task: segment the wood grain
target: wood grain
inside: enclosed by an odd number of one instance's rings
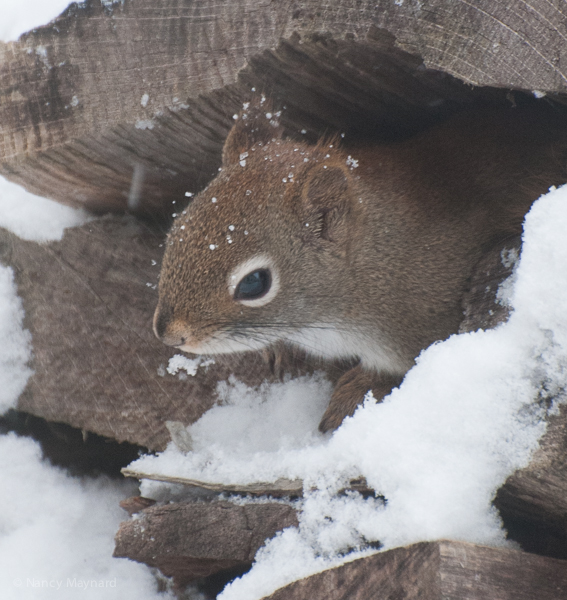
[[[231,568],[250,566],[257,551],[265,541],[284,528],[298,525],[295,509],[283,504],[256,504],[239,506],[225,502],[202,503],[180,502],[174,504],[151,507],[139,512],[137,519],[122,523],[116,535],[114,556],[125,557],[159,568],[165,575],[174,577],[179,585]]]
[[[441,541],[417,543],[411,546],[398,548],[354,561],[293,583],[266,597],[266,600],[348,600],[392,599],[415,600],[563,600],[567,595],[567,562],[506,549],[485,547],[461,542]]]
[[[353,0],[276,2],[249,0],[160,0],[130,0],[105,6],[97,0],[88,0],[83,4],[70,6],[56,21],[22,36],[18,41],[0,45],[0,173],[35,192],[72,205],[82,205],[99,212],[128,210],[162,218],[174,212],[172,202],[182,202],[186,191],[194,192],[205,186],[219,167],[221,147],[235,114],[254,89],[268,93],[278,106],[288,106],[282,117],[288,131],[298,134],[304,128],[313,138],[325,131],[343,131],[350,135],[370,134],[380,138],[404,135],[471,103],[506,103],[506,93],[469,85],[563,94],[567,91],[564,47],[567,33],[565,4],[542,0],[509,2],[440,0],[429,1]]]

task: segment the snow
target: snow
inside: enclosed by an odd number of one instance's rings
[[[0,340],[2,340],[0,347],[0,414],[15,406],[17,399],[24,389],[31,372],[28,363],[31,358],[31,337],[28,331],[23,329],[24,312],[21,301],[18,297],[12,269],[4,266],[0,265]]]
[[[513,276],[503,289],[513,312],[508,322],[493,330],[456,335],[423,351],[400,387],[379,405],[368,395],[363,406],[332,435],[322,437],[315,429],[324,404],[322,375],[291,381],[254,391],[235,381],[225,384],[223,401],[188,429],[194,451],[184,454],[173,445],[160,455],[143,457],[130,466],[137,470],[226,483],[272,482],[281,477],[304,480],[304,498],[300,503],[300,528],[288,529],[271,540],[258,552],[253,570],[229,585],[219,597],[223,600],[252,600],[269,594],[282,585],[373,551],[371,542],[382,544],[383,550],[419,541],[446,538],[498,546],[507,544],[498,514],[491,504],[494,494],[512,472],[527,465],[545,429],[543,417],[565,399],[567,384],[567,254],[567,186],[549,193],[534,204],[525,221],[523,253]],[[361,497],[358,493],[338,494],[352,478],[364,476],[370,486],[387,499]],[[142,483],[142,492],[155,493],[155,483]]]
[[[194,450],[208,454],[215,447],[215,452],[231,454],[236,453],[239,457],[250,456],[257,452],[279,452],[294,448],[299,448],[319,442],[322,436],[315,433],[332,391],[332,385],[319,373],[312,377],[305,377],[289,380],[285,383],[263,384],[256,389],[251,389],[233,377],[227,382],[220,382],[217,387],[220,404],[212,408],[196,423],[190,428]]]
[[[148,119],[144,120],[140,120],[136,121],[135,126],[136,129],[144,130],[149,129],[149,130],[153,129],[155,125],[155,121],[151,119]]]
[[[59,16],[70,4],[75,3],[79,5],[84,4],[84,0],[76,0],[72,3],[68,0],[2,0],[1,12],[2,16],[0,23],[0,41],[6,42],[15,41],[24,33],[47,24]],[[105,8],[110,9],[114,5],[125,0],[99,0]]]
[[[62,239],[64,228],[79,226],[88,221],[89,217],[85,211],[65,206],[45,198],[40,197],[30,193],[20,186],[7,180],[0,176],[0,227],[8,229],[23,239],[40,242],[55,241]]]
[[[168,362],[167,373],[174,375],[181,371],[185,371],[188,376],[195,376],[199,368],[206,368],[211,365],[215,364],[215,359],[200,357],[194,359],[190,359],[182,355],[177,354],[170,358]]]
[[[8,42],[17,40],[23,33],[46,24],[61,14],[67,7],[70,3],[69,0],[3,0],[1,9],[2,15],[2,19],[0,23],[0,41]]]
[[[156,581],[147,567],[129,560],[112,558],[114,535],[125,515],[118,505],[120,499],[136,493],[135,487],[103,477],[78,479],[70,476],[42,460],[40,446],[32,440],[10,434],[0,437],[0,537],[0,597],[12,600],[36,600],[42,599],[75,600],[79,597],[86,600],[120,600],[133,597],[139,600],[153,600],[173,598],[170,594],[158,594]]]

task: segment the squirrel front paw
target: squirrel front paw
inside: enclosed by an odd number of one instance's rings
[[[377,402],[380,401],[402,382],[403,376],[380,374],[373,371],[364,369],[360,364],[345,373],[338,381],[333,393],[329,404],[319,424],[319,430],[323,433],[337,429],[341,424],[345,417],[353,415],[358,405],[362,403],[367,392],[371,389]]]

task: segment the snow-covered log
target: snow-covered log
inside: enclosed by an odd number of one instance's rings
[[[478,102],[493,104],[509,103],[504,92],[469,85],[563,94],[567,91],[567,59],[564,52],[567,10],[563,3],[510,1],[410,0],[263,2],[252,0],[159,0],[127,0],[119,2],[88,1],[70,6],[57,21],[22,36],[18,41],[0,45],[0,173],[32,191],[69,204],[86,206],[98,211],[130,209],[152,215],[173,213],[171,202],[205,186],[219,166],[221,146],[234,116],[254,90],[271,95],[277,105],[286,106],[282,121],[292,133],[306,129],[308,137],[335,130],[384,138],[403,135],[463,106]]]
[[[541,447],[528,467],[513,474],[498,492],[495,503],[513,540],[519,542],[525,551],[567,559],[567,523],[565,519],[567,512],[567,452],[565,431],[567,431],[567,410],[564,405],[557,414],[549,418],[548,430],[541,442]],[[300,482],[286,482],[286,486],[279,489],[277,484],[238,486],[204,483],[176,478],[149,476],[129,470],[122,470],[130,477],[146,478],[186,485],[202,494],[209,493],[209,499],[214,499],[221,492],[257,495],[261,493],[279,496],[286,492],[292,495],[301,495]],[[151,565],[157,564],[144,549],[146,539],[135,534],[136,526],[131,522],[126,522],[122,526],[117,542],[117,550],[120,556],[127,556]],[[165,558],[170,538],[170,528],[160,526],[162,517],[157,508],[142,511],[145,521],[155,537],[154,542]],[[173,528],[184,531],[194,523],[195,518],[189,505],[185,503],[169,504],[168,518]],[[523,559],[530,567],[531,555],[526,553],[511,553],[491,549],[495,554],[496,559],[503,568],[501,576],[505,578],[508,556],[519,565]],[[177,571],[170,569],[166,573],[177,577],[191,567],[193,561],[179,555],[175,564]],[[208,552],[221,554],[225,543],[224,538],[217,538],[215,542],[209,541]],[[372,494],[365,482],[355,483],[350,488],[364,494]],[[222,561],[210,564],[209,575],[227,568]],[[489,549],[471,546],[473,554],[480,553],[481,559]],[[459,576],[462,580],[460,584],[464,586],[466,578],[475,575],[465,570]],[[537,583],[532,574],[531,587],[526,588],[532,593]],[[338,598],[349,598],[347,591],[352,591],[348,586]],[[363,570],[356,577],[365,577],[365,563],[361,562]],[[418,575],[405,573],[400,580]],[[470,557],[472,552],[466,553],[466,544],[460,551]],[[443,548],[452,548],[451,543],[445,542]],[[423,587],[418,587],[415,592],[424,593]],[[475,568],[481,571],[484,567],[478,564]],[[416,552],[416,556],[423,558],[421,551]],[[393,561],[398,560],[394,550]],[[317,598],[306,593],[304,597]],[[335,576],[328,575],[329,582]],[[363,586],[360,593],[368,589]],[[550,595],[549,598],[563,597]],[[564,569],[567,564],[560,563]],[[219,545],[213,550],[214,543]],[[177,550],[171,550],[177,556]]]
[[[494,548],[453,541],[440,541],[420,543],[357,560],[288,585],[269,596],[265,600],[346,600],[378,598],[393,598],[439,600],[535,600],[560,600],[567,597],[567,561],[552,559],[501,548]]]

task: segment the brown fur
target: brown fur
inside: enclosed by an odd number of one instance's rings
[[[170,233],[161,272],[159,304],[154,319],[155,334],[166,343],[196,352],[207,351],[207,343],[220,334],[255,348],[291,339],[300,331],[319,336],[339,334],[348,342],[315,341],[314,354],[334,357],[361,356],[361,365],[341,378],[321,423],[321,430],[333,429],[358,405],[366,389],[373,388],[380,398],[398,382],[422,349],[456,331],[462,318],[461,301],[471,270],[486,248],[520,231],[523,217],[533,201],[553,184],[565,182],[564,153],[567,146],[567,126],[556,116],[521,110],[465,114],[403,143],[342,148],[332,139],[314,146],[283,139],[281,128],[258,107],[237,121],[224,146],[222,171],[175,222]],[[266,306],[247,306],[234,300],[227,291],[229,273],[242,261],[257,254],[270,256],[280,276],[280,290]],[[359,161],[356,169],[349,156]],[[309,342],[300,343],[309,352]]]

